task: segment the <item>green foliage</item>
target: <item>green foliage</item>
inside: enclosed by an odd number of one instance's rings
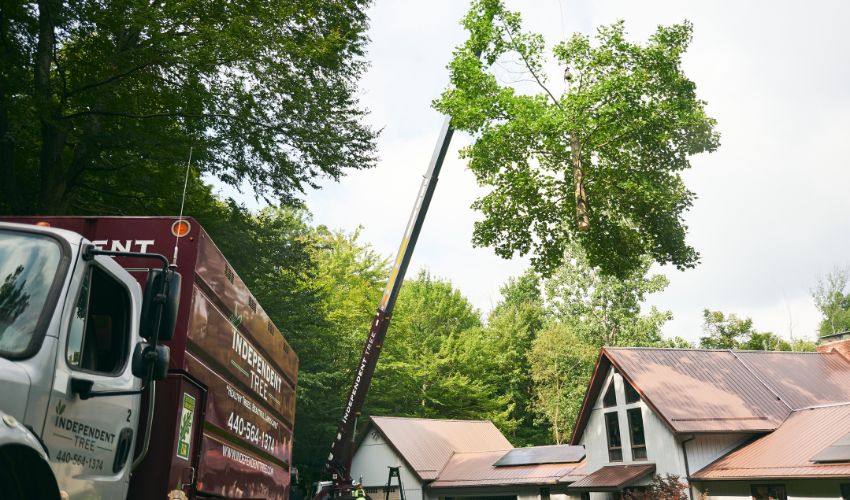
[[[710,311],[706,308],[703,312],[704,320],[703,330],[706,335],[700,338],[700,347],[711,349],[737,349],[748,338],[757,332],[753,329],[753,324],[750,318],[741,319],[734,314],[726,315],[719,311]]]
[[[686,349],[690,349],[695,347],[693,343],[681,337],[677,336],[676,337],[663,339],[659,347],[669,348]]]
[[[102,204],[102,198],[159,198],[172,191],[159,189],[160,182],[178,180],[190,147],[194,148],[193,163],[199,170],[235,187],[248,182],[258,195],[289,202],[318,176],[339,178],[345,170],[372,166],[375,133],[360,123],[365,113],[355,98],[357,78],[363,73],[367,0],[272,2],[206,2],[186,0],[165,3],[87,0],[74,1],[42,0],[30,3],[3,2],[0,18],[0,54],[3,62],[0,89],[0,210],[17,213],[121,212],[122,203]]]
[[[451,85],[434,104],[436,109],[451,116],[455,127],[475,135],[475,144],[461,151],[480,184],[493,189],[473,204],[485,216],[475,227],[473,240],[476,245],[491,246],[503,257],[529,254],[536,269],[546,274],[559,267],[571,242],[584,248],[589,263],[604,273],[625,277],[643,266],[645,254],[660,263],[672,263],[681,269],[695,266],[699,254],[685,242],[684,212],[691,206],[693,195],[685,186],[680,173],[690,167],[690,156],[715,150],[719,143],[714,121],[705,114],[705,103],[696,97],[696,85],[683,74],[680,61],[691,40],[692,26],[688,23],[659,28],[644,45],[628,42],[622,22],[599,28],[595,43],[579,34],[553,48],[554,62],[565,71],[566,91],[556,96],[548,85],[543,69],[546,61],[543,37],[523,31],[519,14],[507,11],[500,0],[475,0],[463,23],[469,34],[468,41],[456,49],[450,66]],[[522,69],[510,75],[533,83],[535,91],[526,94],[514,86],[501,84],[492,67],[511,64]]]
[[[850,281],[850,266],[835,268],[825,276],[818,279],[816,287],[811,291],[815,302],[823,317],[818,330],[819,336],[829,335],[846,331],[850,331],[850,290],[847,285]]]
[[[423,270],[415,279],[406,281],[400,292],[379,364],[377,368],[365,410],[366,414],[385,415],[454,418],[479,418],[483,415],[496,412],[499,404],[484,381],[473,379],[456,366],[457,353],[455,337],[470,329],[479,328],[481,324],[479,313],[449,282],[437,279]]]
[[[315,267],[311,280],[312,289],[319,300],[310,311],[318,326],[297,333],[290,341],[298,354],[301,364],[299,375],[295,430],[294,461],[309,482],[317,478],[325,459],[349,388],[354,375],[354,371],[389,269],[388,261],[378,255],[368,246],[358,241],[359,233],[345,234],[320,227],[310,232],[311,254]]]
[[[551,430],[551,438],[554,443],[561,444],[569,441],[598,353],[598,349],[584,341],[576,331],[566,323],[553,323],[542,330],[535,340],[529,356],[531,368],[530,375],[533,381],[533,408],[540,416],[540,420],[546,422]]]
[[[583,248],[577,244],[569,244],[564,261],[543,284],[546,298],[546,324],[534,340],[529,358],[533,397],[532,407],[539,423],[546,423],[550,430],[550,438],[557,443],[565,442],[569,439],[601,346],[691,347],[690,343],[680,338],[669,340],[662,337],[661,328],[672,316],[669,311],[660,311],[653,307],[644,313],[642,307],[647,295],[661,291],[669,284],[663,275],[647,276],[652,262],[649,258],[642,259],[641,266],[621,279],[604,274],[590,263]]]
[[[662,275],[646,276],[652,263],[647,257],[643,259],[640,267],[622,279],[602,274],[599,269],[592,267],[584,251],[577,245],[570,245],[565,261],[544,284],[552,317],[568,325],[585,342],[597,347],[606,346],[657,346],[662,340],[661,328],[673,315],[668,311],[660,311],[653,307],[645,314],[641,314],[641,306],[648,294],[662,291],[670,282]]]
[[[738,345],[737,349],[750,350],[777,351],[792,351],[791,344],[775,334],[771,332],[757,332],[753,331],[746,340]]]
[[[546,424],[535,418],[531,373],[532,367],[529,358],[533,343],[544,325],[545,313],[539,276],[529,270],[517,278],[510,279],[501,289],[503,300],[490,313],[484,334],[487,345],[482,345],[478,352],[488,354],[486,359],[479,359],[480,367],[489,382],[508,403],[508,420],[500,428],[516,447],[550,443]]]
[[[790,351],[797,352],[817,352],[817,342],[810,339],[804,338],[799,339],[792,339],[790,343]]]
[[[751,318],[740,318],[733,314],[726,315],[720,311],[711,311],[706,308],[703,312],[704,319],[703,330],[706,335],[700,338],[700,347],[712,349],[730,349],[776,351],[792,351],[799,352],[816,350],[816,346],[813,341],[806,339],[792,339],[790,342],[771,332],[760,332],[755,329]]]

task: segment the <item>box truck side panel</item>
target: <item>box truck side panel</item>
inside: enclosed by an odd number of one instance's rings
[[[209,237],[200,239],[197,264],[195,269],[199,284],[206,285],[206,291],[213,302],[228,314],[229,318],[261,349],[272,357],[274,363],[293,388],[297,381],[298,358],[281,333],[255,299],[239,276],[235,273]]]

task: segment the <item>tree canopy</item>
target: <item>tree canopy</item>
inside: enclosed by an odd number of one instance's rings
[[[31,3],[3,2],[0,18],[0,161],[1,209],[15,213],[122,212],[122,198],[174,196],[191,146],[195,168],[236,187],[249,182],[256,194],[287,203],[318,177],[339,178],[345,170],[372,166],[375,133],[361,122],[365,113],[355,98],[357,78],[363,73],[367,0],[272,2],[201,2],[190,0],[167,2],[41,0]],[[100,204],[105,196],[114,203]]]
[[[704,323],[703,330],[706,335],[700,338],[700,347],[711,349],[731,349],[777,351],[814,351],[816,347],[813,341],[803,339],[796,339],[786,340],[772,332],[759,332],[754,328],[752,318],[740,318],[734,314],[725,314],[720,311],[711,311],[706,308],[703,312]]]
[[[672,313],[652,307],[644,313],[641,307],[647,295],[664,290],[670,282],[662,275],[648,275],[651,263],[647,257],[642,260],[641,266],[622,279],[603,274],[591,265],[583,249],[578,245],[572,245],[567,249],[565,261],[544,283],[550,314],[558,320],[569,325],[572,331],[584,341],[596,347],[609,346],[655,346],[662,342],[661,327],[672,318]]]
[[[714,120],[706,115],[704,102],[696,96],[696,86],[681,70],[681,60],[691,40],[692,26],[688,23],[659,28],[644,45],[627,41],[623,22],[599,28],[595,43],[580,33],[556,45],[551,56],[565,78],[565,91],[559,92],[546,80],[546,45],[540,35],[523,31],[520,15],[506,10],[501,0],[476,0],[462,23],[469,33],[469,40],[455,50],[450,66],[451,85],[433,105],[452,117],[453,127],[473,134],[475,143],[461,151],[480,184],[493,189],[473,204],[485,217],[475,225],[473,240],[476,245],[491,246],[503,257],[529,254],[536,269],[548,275],[563,261],[565,248],[572,242],[584,248],[589,262],[606,274],[624,276],[640,267],[644,256],[685,269],[696,265],[699,255],[685,240],[684,212],[691,206],[694,195],[686,187],[680,174],[690,167],[690,156],[715,150],[719,143]],[[511,67],[510,76],[532,81],[532,90],[526,92],[518,85],[500,82],[499,65]]]
[[[850,266],[837,267],[819,279],[812,293],[816,306],[822,314],[822,319],[817,333],[821,336],[850,331],[850,287]]]

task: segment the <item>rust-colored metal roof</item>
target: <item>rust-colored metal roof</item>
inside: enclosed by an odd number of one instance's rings
[[[373,416],[370,423],[376,426],[402,458],[422,480],[433,480],[449,461],[453,454],[458,453],[499,451],[501,456],[514,447],[490,421],[472,421],[390,417],[379,417]]]
[[[703,432],[768,432],[777,428],[792,410],[817,405],[850,402],[850,362],[837,353],[815,353],[643,348],[603,348],[601,352],[574,431],[572,443],[578,444],[593,406],[601,391],[609,367],[615,366],[674,433]]]
[[[573,483],[569,487],[569,491],[586,491],[591,492],[620,491],[625,487],[631,485],[635,482],[653,473],[656,467],[655,464],[630,464],[632,465],[610,466],[605,466],[590,474],[584,478]]]
[[[621,374],[661,413],[662,417],[677,432],[714,431],[765,431],[775,429],[790,412],[790,408],[769,391],[732,351],[656,349],[637,349],[618,348],[606,349],[615,365],[621,369]]]
[[[554,463],[497,467],[492,465],[504,455],[506,451],[486,452],[458,453],[452,456],[435,481],[429,484],[429,488],[453,488],[462,487],[555,484],[574,481],[577,477],[582,477],[584,462],[572,463]]]
[[[850,462],[838,463],[815,463],[811,460],[819,453],[844,436],[850,428],[850,403],[794,411],[777,430],[746,445],[708,465],[692,475],[692,479],[705,480],[727,480],[761,478],[765,479],[780,478],[850,477]]]
[[[850,360],[836,352],[817,353],[768,352],[756,351],[735,351],[735,353],[772,391],[792,408],[797,409],[850,401]]]

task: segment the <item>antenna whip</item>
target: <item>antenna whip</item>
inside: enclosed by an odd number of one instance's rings
[[[178,223],[183,221],[183,213],[185,202],[189,175],[192,157],[193,148],[190,147],[189,155],[187,163],[180,209],[178,220]],[[178,248],[179,236],[175,236],[175,241],[172,265],[176,267],[176,263],[178,254]]]

